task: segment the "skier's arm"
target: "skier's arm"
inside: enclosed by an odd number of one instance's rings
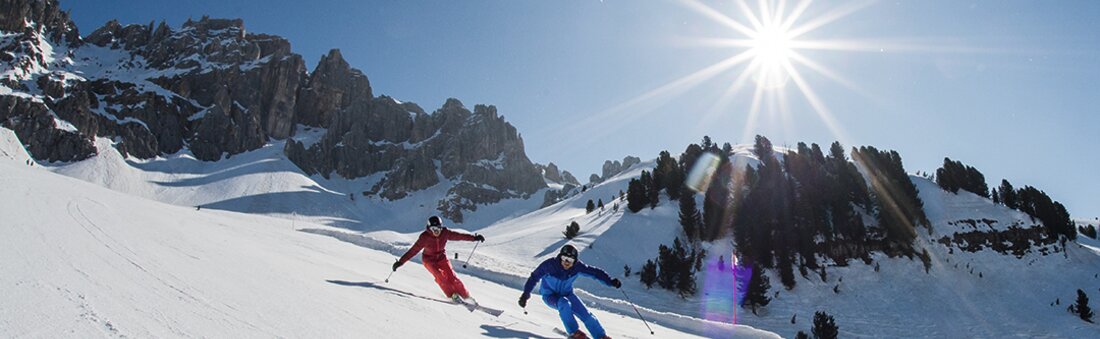
[[[475,235],[462,232],[458,232],[453,230],[447,229],[446,232],[446,240],[469,241],[475,241],[476,239]]]
[[[597,280],[605,284],[605,285],[614,287],[611,276],[602,269],[587,265],[578,261],[577,264],[578,272],[584,275],[588,276]]]
[[[402,264],[406,262],[414,256],[421,251],[424,246],[424,239],[421,235],[414,244],[397,262],[402,263]]]
[[[524,286],[523,296],[529,296],[534,287],[542,277],[546,274],[547,269],[546,261],[541,264],[532,272]]]

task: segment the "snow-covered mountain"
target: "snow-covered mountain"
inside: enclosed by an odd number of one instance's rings
[[[427,272],[410,264],[384,282],[395,253],[346,243],[317,233],[346,231],[299,220],[167,204],[125,194],[54,173],[28,163],[29,157],[12,131],[0,128],[0,211],[5,216],[4,227],[0,227],[0,260],[5,264],[0,284],[6,292],[0,295],[0,337],[297,337],[526,338],[556,338],[561,327],[556,313],[534,303],[525,315],[515,304],[521,285],[483,270],[459,270],[462,279],[481,304],[505,310],[499,318],[446,302]],[[774,334],[754,329],[642,309],[658,337],[694,338],[717,332],[745,338],[776,338]],[[621,299],[592,298],[589,305],[614,337],[646,338],[652,335]],[[260,184],[264,179],[257,175],[243,178]],[[466,251],[455,245],[455,253]]]
[[[824,280],[816,274],[798,278],[797,288],[784,290],[777,275],[771,272],[773,302],[755,315],[735,305],[732,296],[739,279],[716,259],[724,253],[727,261],[733,251],[730,241],[700,244],[710,253],[703,271],[697,273],[699,294],[682,299],[672,291],[645,288],[634,275],[624,279],[624,288],[649,321],[679,331],[710,337],[727,337],[730,328],[712,326],[713,322],[742,324],[787,336],[809,331],[814,311],[824,311],[835,317],[843,337],[998,337],[1011,336],[1088,337],[1100,330],[1066,311],[1079,287],[1094,296],[1099,285],[1100,259],[1096,241],[1083,236],[1057,253],[1037,247],[1020,256],[996,252],[987,246],[974,253],[961,250],[960,244],[945,245],[943,238],[975,230],[1005,230],[1011,227],[1038,227],[1029,216],[968,192],[948,193],[927,179],[913,176],[932,229],[920,231],[915,244],[928,250],[933,262],[927,273],[920,260],[874,254],[872,266],[857,263],[844,267],[830,267]],[[201,213],[235,215],[236,211],[267,216],[242,216],[310,234],[323,235],[381,253],[364,275],[377,276],[387,272],[389,263],[412,244],[431,208],[416,203],[432,201],[431,189],[394,202],[376,198],[349,198],[340,187],[361,183],[304,175],[279,154],[277,144],[217,162],[200,162],[183,153],[151,160],[124,159],[109,148],[89,160],[63,165],[34,166],[84,179],[121,191],[177,205],[190,213],[199,213],[193,206],[202,205]],[[469,223],[457,227],[484,234],[488,239],[470,259],[471,243],[455,242],[448,249],[462,256],[454,264],[470,262],[459,274],[517,289],[540,260],[553,256],[559,247],[569,242],[582,249],[581,259],[621,278],[624,264],[637,272],[645,260],[655,258],[657,247],[683,235],[678,222],[678,205],[664,197],[657,207],[631,214],[619,194],[627,190],[627,182],[656,165],[650,159],[547,207],[538,210],[540,199],[512,200],[480,208]],[[619,292],[582,279],[579,293],[596,308],[637,320]],[[757,164],[750,146],[737,146],[733,152],[740,163]],[[568,241],[560,233],[574,220],[581,225],[580,237]],[[586,201],[602,200],[606,208],[586,213]],[[12,153],[16,163],[31,169],[17,147]],[[514,296],[493,301],[498,305],[512,305]],[[471,287],[472,293],[482,294],[478,287]]]
[[[368,185],[353,188],[357,195],[399,200],[414,192],[446,183],[445,194],[432,207],[451,221],[464,222],[466,213],[476,211],[479,204],[495,203],[505,199],[528,198],[551,182],[563,182],[555,166],[537,167],[527,158],[519,132],[490,105],[475,105],[472,110],[453,98],[430,114],[417,105],[382,95],[376,97],[365,74],[348,64],[337,49],[323,56],[312,72],[308,72],[301,56],[292,52],[289,41],[277,36],[247,32],[243,20],[202,18],[177,28],[157,23],[124,25],[112,20],[83,38],[56,0],[6,0],[0,22],[0,125],[17,132],[34,158],[45,161],[80,161],[100,153],[96,138],[110,139],[110,147],[130,158],[147,159],[185,152],[197,160],[210,161],[225,159],[275,144],[302,171],[324,177],[361,178],[376,176]],[[307,142],[301,141],[297,133],[305,128],[322,135]]]
[[[727,263],[736,249],[728,237],[697,245],[709,253],[696,277],[700,293],[683,298],[671,291],[644,288],[635,274],[623,278],[624,265],[635,271],[683,233],[678,220],[679,204],[663,195],[656,207],[628,213],[622,193],[644,170],[652,172],[658,161],[629,157],[604,164],[603,173],[581,188],[572,174],[528,161],[518,132],[490,106],[476,105],[472,111],[455,99],[430,114],[414,104],[372,94],[368,79],[333,50],[310,73],[282,38],[246,32],[241,21],[204,18],[181,26],[108,24],[83,38],[54,1],[14,1],[0,21],[0,175],[4,227],[0,227],[0,259],[5,265],[0,313],[1,336],[326,336],[437,337],[444,330],[448,337],[554,337],[557,316],[538,303],[523,316],[514,305],[527,274],[567,242],[581,249],[581,260],[624,279],[624,290],[661,337],[785,337],[810,331],[814,311],[824,311],[835,318],[842,337],[1096,337],[1100,328],[1066,311],[1080,288],[1094,300],[1100,293],[1100,242],[1083,236],[1064,244],[1033,242],[1044,226],[1027,215],[966,191],[951,194],[925,178],[911,175],[929,225],[918,229],[913,246],[928,251],[929,267],[917,259],[872,253],[869,264],[838,265],[823,259],[828,273],[798,276],[795,288],[785,290],[770,270],[772,302],[754,315],[737,306],[734,296],[747,277],[735,275]],[[480,302],[507,310],[499,319],[445,304],[425,271],[407,266],[388,284],[381,282],[395,256],[407,250],[432,214],[443,214],[452,226],[487,236],[471,258],[472,243],[454,242],[449,249],[471,265],[458,271]],[[624,294],[582,278],[578,291],[616,337],[650,337]],[[750,144],[730,148],[735,164],[760,165]],[[561,233],[573,221],[582,227],[578,237],[567,241]],[[604,208],[586,213],[587,201],[602,201]]]

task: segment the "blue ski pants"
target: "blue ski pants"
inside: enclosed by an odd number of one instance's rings
[[[542,296],[544,302],[549,306],[557,310],[567,333],[571,334],[579,330],[579,325],[576,318],[579,318],[585,325],[592,338],[601,338],[606,336],[606,332],[595,316],[591,314],[575,294],[571,293],[566,295],[550,294],[546,294]]]

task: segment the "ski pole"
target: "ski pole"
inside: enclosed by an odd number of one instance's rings
[[[480,242],[476,242],[478,243],[475,243],[475,246],[471,252],[470,256],[467,259],[463,266],[464,269],[467,268],[467,264],[468,264]]]
[[[650,330],[652,336],[654,334],[653,330],[652,330],[648,324],[648,323],[641,314],[640,312],[634,304],[627,295],[624,290],[620,288],[619,290],[623,293],[624,296],[634,309],[647,328],[648,329]]]
[[[386,276],[385,282],[388,283],[389,279],[393,274],[394,272],[395,274],[396,270],[392,271],[391,272],[387,277]]]

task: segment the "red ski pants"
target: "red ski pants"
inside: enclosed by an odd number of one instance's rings
[[[463,298],[469,298],[469,294],[462,283],[455,274],[450,263],[446,258],[440,261],[423,261],[424,267],[434,276],[435,281],[449,299],[454,293],[458,293]]]

